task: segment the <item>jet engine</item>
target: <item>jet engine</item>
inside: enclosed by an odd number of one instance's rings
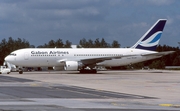
[[[76,69],[76,71],[80,69],[84,66],[81,62],[75,61],[66,61],[64,66],[64,70],[71,71],[75,71]]]

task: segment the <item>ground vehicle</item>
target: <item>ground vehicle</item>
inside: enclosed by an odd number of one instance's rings
[[[9,67],[8,69],[6,66],[0,66],[0,74],[9,74],[11,72]]]

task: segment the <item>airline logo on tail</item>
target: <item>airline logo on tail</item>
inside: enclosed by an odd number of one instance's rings
[[[145,33],[136,44],[132,47],[130,48],[134,48],[148,50],[155,51],[157,46],[159,43],[161,35],[165,25],[166,21],[165,19],[161,19],[159,20]]]

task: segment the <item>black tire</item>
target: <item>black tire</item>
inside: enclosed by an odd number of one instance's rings
[[[19,71],[19,74],[23,74],[23,71]]]

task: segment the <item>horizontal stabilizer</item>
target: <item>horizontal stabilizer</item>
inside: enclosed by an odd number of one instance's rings
[[[159,52],[151,54],[144,54],[141,56],[162,56],[170,54],[176,52],[174,51],[165,51],[163,52]]]

